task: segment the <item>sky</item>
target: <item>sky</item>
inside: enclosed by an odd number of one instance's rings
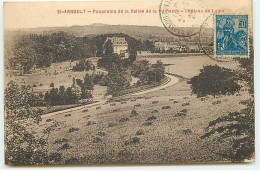
[[[152,26],[163,26],[163,25],[158,12],[161,0],[148,1],[142,0],[140,1],[135,1],[93,2],[10,2],[4,3],[4,29],[12,29],[46,27],[68,26],[79,25],[90,25],[94,23],[100,23],[114,25],[129,25]],[[190,9],[225,9],[225,13],[238,13],[251,15],[251,1],[249,0],[195,0],[167,0],[170,1],[169,9],[177,9],[181,10]],[[189,18],[187,13],[183,13],[178,15],[170,14],[170,17],[173,23],[177,26],[188,27],[194,24],[201,24],[208,14],[192,14]],[[86,10],[86,14],[58,14],[58,10]],[[117,14],[107,14],[93,13],[94,10],[116,10]],[[156,13],[131,13],[131,10],[152,10],[150,11],[156,10]],[[118,10],[128,10],[130,13],[118,13]],[[209,25],[213,25],[212,21],[209,21]],[[184,21],[182,19],[190,19]]]

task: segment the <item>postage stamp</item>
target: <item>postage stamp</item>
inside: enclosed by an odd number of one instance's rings
[[[214,39],[215,47],[215,57],[249,57],[248,34],[249,33],[248,28],[248,15],[216,15],[215,18],[215,41]]]

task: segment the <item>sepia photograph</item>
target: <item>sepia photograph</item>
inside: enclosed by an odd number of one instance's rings
[[[36,166],[71,165],[75,166],[160,165],[195,165],[247,163],[255,161],[255,121],[253,8],[252,0],[183,0],[123,1],[52,2],[7,2],[3,3],[4,29],[4,137],[4,156],[5,164],[11,166]]]

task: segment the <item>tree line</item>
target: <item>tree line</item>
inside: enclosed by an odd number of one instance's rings
[[[136,51],[151,49],[149,48],[153,43],[147,40],[143,42],[125,34],[107,34],[99,35],[92,37],[87,36],[81,37],[75,37],[74,35],[63,32],[57,32],[49,35],[39,34],[32,34],[19,36],[19,37],[15,43],[13,50],[13,57],[9,59],[8,63],[10,68],[13,69],[19,64],[23,74],[24,73],[28,73],[33,67],[39,68],[44,67],[49,67],[52,63],[65,61],[72,60],[70,61],[85,59],[91,57],[99,57],[103,56],[103,49],[105,41],[107,37],[125,37],[128,44],[128,49],[130,56],[136,55]]]

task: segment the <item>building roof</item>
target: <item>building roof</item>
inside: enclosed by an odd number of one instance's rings
[[[107,40],[105,41],[110,40],[113,46],[119,45],[117,46],[122,45],[128,46],[128,44],[125,39],[124,37],[107,37]]]

